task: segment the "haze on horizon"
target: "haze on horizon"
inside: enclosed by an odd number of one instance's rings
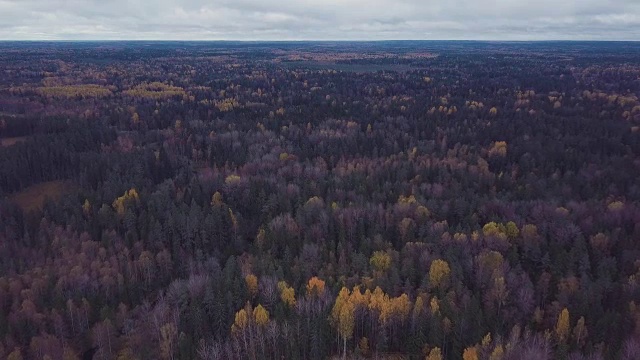
[[[539,40],[640,40],[640,0],[540,0],[535,2],[518,0],[430,0],[279,0],[267,2],[255,0],[0,0],[0,40],[387,40],[396,39]]]

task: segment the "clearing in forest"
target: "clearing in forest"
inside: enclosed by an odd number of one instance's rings
[[[10,196],[8,199],[25,211],[31,211],[42,208],[47,198],[54,200],[58,199],[72,187],[70,181],[59,180],[55,181],[50,181],[30,186],[21,191]]]
[[[0,147],[8,147],[14,145],[19,142],[25,141],[27,137],[12,137],[8,138],[0,138]]]

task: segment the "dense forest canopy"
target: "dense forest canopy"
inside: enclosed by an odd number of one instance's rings
[[[98,42],[0,43],[0,359],[324,359],[329,358],[484,359],[640,359],[640,59],[639,43],[541,43],[409,42],[299,43]]]

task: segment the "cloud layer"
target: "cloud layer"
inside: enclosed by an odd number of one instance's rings
[[[180,40],[368,40],[415,39],[526,40],[640,40],[640,0],[474,0],[273,0],[269,1],[249,0],[0,0],[0,40],[97,40],[101,39]]]

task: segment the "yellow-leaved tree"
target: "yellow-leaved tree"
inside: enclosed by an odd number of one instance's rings
[[[568,309],[564,308],[559,315],[556,326],[555,332],[560,343],[565,343],[568,337],[570,328],[570,317]]]
[[[503,157],[506,156],[507,152],[507,143],[504,141],[497,141],[492,144],[492,146],[489,150],[489,155],[492,156],[499,156]]]
[[[446,261],[439,259],[435,259],[431,264],[429,274],[429,282],[431,286],[435,288],[443,286],[448,278],[450,274],[450,269],[449,265]]]
[[[136,202],[140,199],[136,189],[132,188],[124,193],[123,196],[116,198],[112,204],[112,206],[116,211],[119,215],[123,215],[125,211],[125,204],[132,202]]]
[[[91,205],[88,199],[85,199],[85,200],[82,207],[83,211],[83,214],[88,217],[91,215]]]
[[[343,359],[346,359],[346,346],[347,340],[352,338],[355,324],[355,306],[350,300],[350,291],[344,286],[339,293],[331,313],[331,321],[334,326],[343,340]]]
[[[420,317],[424,308],[424,304],[423,300],[421,296],[418,296],[414,304],[412,313],[414,321]]]
[[[307,287],[307,296],[312,296],[314,295],[321,296],[324,294],[325,282],[317,277],[315,276],[310,279],[309,279],[306,289]]]
[[[278,281],[278,287],[280,291],[280,297],[283,302],[289,307],[292,308],[296,303],[295,294],[295,290],[291,287],[284,281],[280,281],[279,283]]]
[[[427,357],[426,356],[426,360],[443,360],[443,358],[441,350],[439,347],[434,347],[436,348],[431,349]]]
[[[236,336],[241,338],[243,342],[245,349],[248,349],[249,342],[247,338],[247,333],[252,319],[253,312],[250,304],[247,302],[245,308],[241,309],[237,312],[236,311],[234,322],[231,327],[232,336]]]
[[[502,346],[503,345],[499,345],[495,347],[491,354],[489,358],[489,360],[502,360],[502,359],[504,355],[504,350]]]
[[[253,298],[257,295],[258,291],[258,280],[256,276],[252,274],[250,274],[245,277],[246,286],[252,299]]]
[[[220,192],[216,191],[212,196],[211,203],[212,206],[220,206],[223,204],[223,200],[222,196]]]
[[[432,315],[437,315],[439,312],[440,307],[438,298],[434,296],[430,301],[430,310]]]
[[[391,257],[388,253],[381,251],[377,251],[373,253],[370,259],[370,264],[375,271],[382,272],[386,272],[389,268],[391,264]]]
[[[520,233],[520,232],[517,226],[513,221],[509,221],[505,226],[506,234],[510,239],[514,239],[518,237]]]
[[[463,360],[479,360],[477,348],[475,347],[468,347],[470,348],[466,348],[463,353]]]
[[[255,309],[254,307],[253,313],[255,321],[258,326],[265,326],[268,324],[269,320],[269,313],[260,303]]]
[[[235,318],[234,323],[232,326],[232,332],[236,332],[244,329],[248,326],[249,318],[246,310],[244,308],[235,313]]]

